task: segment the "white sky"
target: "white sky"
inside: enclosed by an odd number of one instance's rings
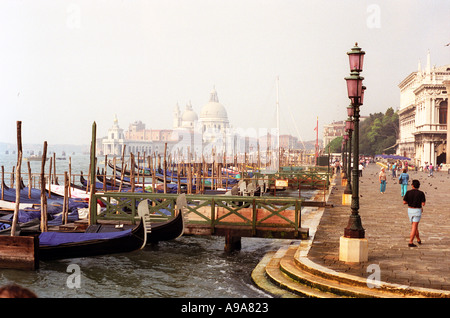
[[[323,125],[336,120],[345,120],[348,102],[344,77],[349,75],[347,53],[356,41],[366,53],[363,74],[367,88],[362,115],[384,111],[389,107],[397,108],[399,103],[398,83],[417,68],[419,59],[425,68],[427,51],[431,52],[431,65],[450,65],[450,38],[450,0],[369,0],[313,0],[139,0],[109,1],[91,0],[81,1],[1,0],[0,5],[0,142],[16,142],[16,120],[22,120],[23,143],[76,144],[90,144],[92,122],[97,121],[97,137],[105,136],[117,113],[120,126],[126,130],[131,122],[141,120],[149,129],[172,129],[173,110],[177,102],[183,111],[189,100],[197,114],[208,101],[211,90],[215,87],[220,101],[227,109],[230,122],[236,128],[263,128],[276,127],[276,76],[280,79],[279,93],[282,133],[290,133],[304,141],[316,139],[314,130],[318,116],[320,139]]]

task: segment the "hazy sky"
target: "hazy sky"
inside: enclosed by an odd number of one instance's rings
[[[16,142],[16,120],[22,120],[23,143],[76,144],[90,144],[92,122],[97,121],[98,137],[104,136],[113,123],[115,113],[118,117],[120,126],[126,130],[131,122],[142,120],[147,128],[162,129],[172,128],[173,110],[177,102],[182,110],[189,101],[198,115],[208,100],[214,86],[220,101],[226,108],[230,122],[235,128],[276,127],[276,79],[278,75],[282,133],[290,133],[304,141],[316,139],[314,130],[318,116],[320,139],[323,125],[336,120],[345,120],[348,101],[344,77],[349,75],[347,53],[356,41],[366,53],[363,74],[367,89],[361,115],[384,111],[389,107],[397,108],[399,103],[398,83],[417,68],[419,58],[425,68],[427,51],[431,52],[431,65],[450,65],[450,22],[450,0],[369,0],[310,0],[139,0],[109,1],[92,0],[82,1],[0,0],[0,142]]]

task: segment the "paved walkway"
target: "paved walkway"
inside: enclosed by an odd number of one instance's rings
[[[374,264],[379,266],[381,275],[380,280],[384,282],[415,287],[450,290],[450,175],[447,171],[435,172],[433,177],[429,177],[426,172],[409,172],[410,180],[417,179],[421,182],[421,190],[425,192],[427,201],[419,226],[422,244],[414,248],[408,247],[409,234],[411,227],[407,214],[407,208],[403,203],[397,178],[388,177],[386,193],[382,195],[379,190],[378,175],[380,168],[377,164],[370,164],[363,172],[360,182],[360,214],[369,244],[369,261],[359,264],[347,264],[339,261],[339,239],[343,234],[351,212],[350,206],[342,206],[342,196],[343,188],[340,177],[336,178],[328,202],[334,206],[325,208],[315,235],[314,240],[308,254],[309,259],[318,264],[337,271],[365,278],[375,274],[369,265]]]

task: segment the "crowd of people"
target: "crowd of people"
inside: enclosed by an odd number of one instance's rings
[[[338,160],[339,159],[334,159],[331,164],[331,166],[333,169],[334,174],[338,174],[339,173],[345,169],[343,166],[343,162]],[[364,159],[362,158],[359,163],[358,165],[359,175],[361,178],[363,171],[363,169],[372,161],[369,159]]]
[[[379,185],[381,194],[385,194],[388,175],[390,175],[394,181],[400,185],[400,196],[401,194],[403,204],[407,205],[407,211],[408,217],[411,223],[411,228],[408,246],[411,247],[418,247],[414,242],[414,238],[418,244],[422,244],[420,237],[418,225],[422,215],[426,200],[424,192],[420,190],[420,181],[416,179],[410,180],[410,176],[408,172],[411,170],[416,171],[422,171],[428,174],[428,177],[433,177],[433,172],[442,170],[442,164],[435,166],[431,163],[426,162],[418,168],[417,166],[413,166],[407,161],[399,161],[387,163],[387,168],[381,166],[381,170],[378,175]],[[359,171],[359,176],[362,177],[363,171],[370,162],[370,160],[360,160],[358,165]],[[341,162],[337,159],[333,161],[332,166],[336,174],[341,172],[343,167]],[[411,185],[410,189],[407,188]]]
[[[441,163],[438,165],[433,165],[432,163],[424,162],[424,164],[420,166],[419,167],[410,165],[407,160],[403,162],[401,161],[397,161],[395,162],[388,162],[387,165],[388,166],[387,170],[391,173],[393,178],[397,177],[397,173],[398,174],[405,169],[408,171],[412,169],[412,170],[417,171],[421,171],[425,172],[429,175],[427,176],[433,176],[434,171],[438,171],[442,170],[443,164]]]
[[[400,184],[400,193],[404,204],[408,206],[407,211],[409,219],[411,223],[411,230],[408,245],[410,247],[418,247],[414,242],[414,238],[420,246],[422,243],[420,237],[418,225],[422,215],[426,200],[424,192],[420,190],[420,180],[415,179],[410,182],[410,177],[408,173],[409,167],[408,162],[400,163],[402,162],[394,162],[387,165],[390,172],[391,170],[392,178]],[[378,176],[380,187],[380,193],[384,194],[386,190],[387,175],[384,167],[382,167]],[[432,164],[425,163],[422,170],[428,173],[429,178],[433,176],[433,172],[442,169],[442,163],[438,170]],[[408,185],[411,184],[411,189],[408,191]],[[397,174],[401,169],[401,172],[397,178]],[[418,171],[415,167],[414,171]]]

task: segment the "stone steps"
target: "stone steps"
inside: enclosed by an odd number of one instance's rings
[[[265,269],[266,275],[271,282],[280,288],[287,290],[293,293],[302,297],[313,298],[335,298],[336,295],[328,293],[312,287],[308,286],[308,284],[303,284],[293,279],[283,271],[280,269],[280,265],[281,259],[277,258],[272,258],[268,264]]]
[[[359,298],[398,298],[449,297],[450,293],[446,293],[445,291],[422,288],[413,288],[405,286],[380,282],[376,288],[370,288],[367,284],[367,280],[361,277],[336,272],[320,266],[308,260],[308,257],[301,256],[301,247],[298,245],[290,245],[279,249],[276,253],[274,252],[266,255],[263,262],[259,264],[259,269],[260,273],[259,277],[254,279],[258,286],[276,296],[281,297],[288,297],[286,291],[292,295],[297,295],[301,297],[322,298],[350,297]],[[265,279],[265,283],[260,283]]]

